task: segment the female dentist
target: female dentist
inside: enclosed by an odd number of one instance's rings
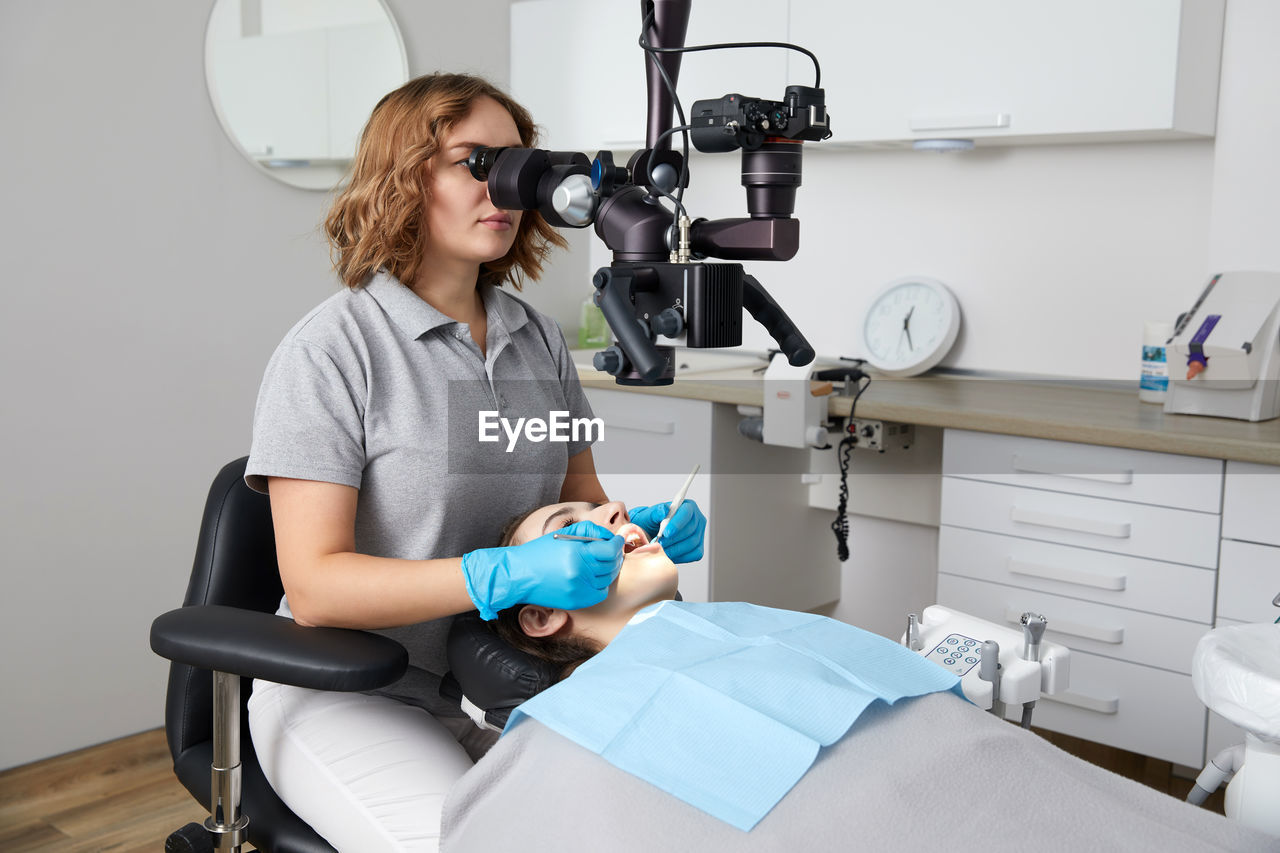
[[[603,600],[622,563],[623,539],[589,521],[566,532],[610,537],[593,543],[539,538],[520,546],[494,549],[502,519],[554,501],[606,502],[587,441],[515,441],[509,450],[479,441],[476,414],[591,416],[566,344],[555,322],[498,286],[537,277],[552,247],[566,244],[536,213],[498,210],[466,167],[475,146],[532,146],[537,135],[529,113],[489,83],[467,75],[435,74],[415,79],[380,100],[363,132],[348,185],[337,197],[325,226],[344,289],[309,313],[287,334],[268,364],[257,402],[246,482],[270,496],[284,598],[279,612],[302,624],[377,630],[405,644],[411,661],[403,679],[373,694],[331,693],[257,681],[248,707],[252,740],[267,778],[283,801],[338,850],[437,850],[441,806],[450,787],[492,741],[438,695],[440,676],[447,670],[444,646],[451,615],[477,608],[486,619],[518,602],[575,610]],[[687,500],[669,525],[663,541],[678,562],[700,559],[706,518]],[[667,514],[663,505],[635,514],[653,522]]]

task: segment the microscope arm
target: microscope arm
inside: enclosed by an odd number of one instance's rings
[[[634,315],[634,292],[652,290],[657,286],[656,276],[650,270],[620,267],[616,268],[603,268],[596,273],[593,283],[597,290],[596,301],[617,339],[619,347],[633,369],[647,383],[656,381],[664,372],[667,360],[655,346],[644,323]],[[615,374],[609,367],[626,368],[624,364],[612,365],[597,363],[596,368]],[[607,350],[596,357],[611,358]]]
[[[787,261],[795,256],[799,247],[799,220],[788,218],[745,218],[701,219],[692,223],[690,233],[692,250],[696,253],[725,260],[754,260]]]

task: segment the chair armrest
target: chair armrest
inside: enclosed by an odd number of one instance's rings
[[[402,676],[408,667],[408,655],[403,646],[389,638],[356,629],[301,627],[291,619],[257,611],[219,605],[188,606],[162,614],[153,621],[150,636],[152,650],[164,658],[195,667],[309,688],[337,691],[365,691],[388,685]]]

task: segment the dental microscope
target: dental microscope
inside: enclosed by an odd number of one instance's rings
[[[481,147],[473,150],[468,163],[472,176],[487,183],[492,202],[501,209],[536,210],[554,227],[584,228],[594,224],[595,233],[613,253],[613,262],[593,274],[594,295],[616,342],[594,356],[594,366],[624,385],[668,385],[674,377],[674,346],[656,341],[682,338],[690,348],[733,347],[742,343],[742,312],[744,308],[770,333],[792,366],[811,364],[815,351],[776,301],[736,260],[789,260],[799,249],[799,222],[791,216],[802,174],[802,144],[831,136],[819,71],[813,87],[787,85],[780,101],[732,93],[694,102],[686,118],[675,91],[683,52],[750,45],[803,49],[775,43],[683,47],[692,0],[641,0],[641,46],[645,52],[648,102],[646,147],[634,153],[623,167],[616,164],[611,151],[599,151],[592,161],[583,153],[535,149]],[[688,141],[705,153],[741,151],[741,182],[747,191],[747,218],[690,219],[681,199],[689,181]],[[672,150],[671,137],[684,133],[683,153]],[[673,105],[682,123],[672,126]],[[728,262],[703,263],[708,256]]]

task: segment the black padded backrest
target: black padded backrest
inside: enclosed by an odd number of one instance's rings
[[[210,488],[201,524],[194,563],[183,605],[221,604],[272,613],[277,610],[283,592],[279,576],[269,498],[250,489],[244,482],[247,456],[223,466]],[[166,729],[170,750],[175,760],[189,747],[212,738],[212,674],[174,662],[170,668],[166,707]],[[242,702],[248,700],[249,685],[242,685]]]

